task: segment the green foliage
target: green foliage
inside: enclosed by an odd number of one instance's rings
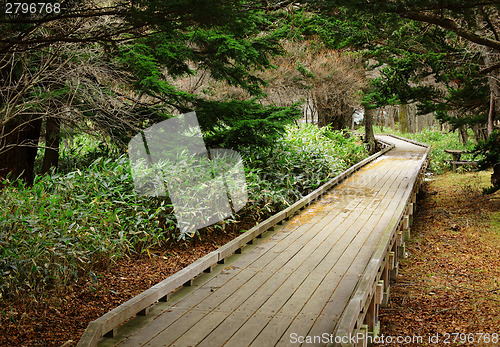
[[[171,207],[165,199],[158,199],[138,197],[133,191],[133,185],[126,156],[122,156],[116,160],[99,158],[83,171],[78,170],[63,174],[56,174],[37,177],[32,187],[25,187],[22,181],[6,182],[0,197],[0,202],[3,207],[0,218],[0,270],[2,277],[0,284],[0,292],[15,294],[26,290],[37,292],[44,288],[68,283],[78,278],[94,264],[108,261],[127,252],[161,244],[170,237],[164,229],[173,222]]]
[[[120,47],[120,52],[119,59],[121,68],[131,72],[133,77],[132,81],[134,88],[144,93],[161,98],[171,104],[175,104],[181,106],[186,102],[192,100],[193,96],[177,89],[172,83],[165,79],[162,70],[171,57],[172,51],[169,55],[162,46],[162,41],[167,39],[160,34],[154,36],[159,40],[159,44],[153,46],[153,43],[136,41],[134,43]],[[174,75],[180,73],[180,67],[174,66],[171,73]],[[183,67],[184,73],[188,73],[189,69]],[[146,40],[152,40],[152,38],[147,38]],[[174,46],[173,50],[176,50]]]
[[[481,141],[473,148],[474,157],[482,156],[478,163],[479,169],[487,169],[500,162],[500,131],[496,130],[489,135],[486,141]]]
[[[2,142],[9,151],[17,151],[21,146],[16,141],[26,141],[15,134],[21,131],[16,122],[24,122],[36,113],[36,122],[43,122],[49,117],[61,120],[62,129],[89,130],[109,136],[122,147],[137,131],[172,115],[196,110],[209,103],[211,110],[229,108],[223,102],[216,106],[213,100],[176,84],[178,78],[197,75],[201,79],[206,75],[242,89],[252,97],[263,95],[261,88],[265,83],[258,75],[259,71],[272,68],[270,57],[282,53],[280,40],[286,32],[288,25],[263,9],[260,4],[245,0],[213,1],[209,0],[137,1],[115,1],[108,5],[79,1],[70,4],[79,10],[73,11],[75,23],[70,23],[55,12],[26,17],[8,16],[0,26],[2,37],[0,41],[0,74],[6,97],[0,101],[0,129],[2,134],[9,134]],[[255,145],[262,146],[271,144],[283,130],[283,126],[299,112],[296,108],[281,109],[262,106],[257,99],[251,99],[241,108],[232,112],[230,120],[226,112],[199,113],[200,118],[213,137],[216,144],[226,137],[233,147],[243,138],[243,146]],[[20,162],[0,159],[0,175],[3,179],[8,172],[23,172],[27,179],[31,180],[33,167],[32,156]],[[26,79],[21,92],[18,82]],[[36,133],[30,141],[39,141]]]
[[[214,145],[223,145],[227,147],[246,146],[269,146],[283,131],[283,126],[299,115],[299,109],[293,106],[289,108],[265,107],[254,97],[263,96],[261,87],[266,83],[255,73],[272,67],[270,57],[282,53],[279,41],[286,31],[287,25],[282,23],[278,26],[273,20],[274,15],[268,15],[260,9],[252,6],[246,1],[219,2],[183,0],[163,2],[140,1],[145,7],[136,7],[128,20],[148,23],[154,27],[154,32],[142,38],[138,38],[120,46],[117,58],[123,69],[130,72],[130,79],[136,92],[145,94],[160,101],[164,108],[164,114],[172,113],[172,109],[178,112],[196,111],[202,129],[208,132],[208,141]],[[229,85],[239,87],[253,97],[243,102],[230,100],[219,101],[207,100],[203,95],[196,95],[175,85],[175,78],[207,73],[216,81],[223,81]],[[178,14],[178,18],[167,18]]]
[[[223,80],[231,86],[237,86],[247,91],[250,95],[263,96],[260,88],[265,82],[250,72],[272,67],[267,56],[282,52],[275,33],[253,39],[221,31],[221,29],[197,29],[192,32],[180,33],[175,34],[175,41],[171,41],[173,33],[158,33],[123,47],[119,58],[125,69],[133,73],[134,88],[164,102],[164,114],[168,114],[168,106],[182,112],[196,110],[200,125],[205,134],[208,145],[236,148],[252,146],[268,146],[283,133],[285,125],[302,116],[296,104],[289,107],[263,106],[257,97],[242,101],[236,100],[215,101],[180,90],[172,81],[168,80],[163,71],[167,71],[171,77],[201,73],[209,70],[214,80]],[[203,53],[184,47],[184,39],[203,48]],[[192,69],[188,67],[188,59],[196,63]]]
[[[254,100],[244,101],[236,101],[236,100],[224,102],[212,101],[204,101],[200,100],[198,103],[197,114],[201,128],[205,133],[205,139],[208,146],[213,147],[217,147],[234,148],[239,149],[252,147],[257,148],[267,147],[271,145],[284,133],[286,125],[301,117],[301,111],[296,106],[289,107],[264,106]]]
[[[368,52],[368,56],[379,61],[374,67],[379,68],[380,77],[372,78],[370,92],[371,103],[377,106],[392,105],[404,103],[418,102],[420,115],[435,112],[439,120],[444,123],[448,122],[456,128],[462,125],[485,124],[489,93],[486,79],[479,72],[482,57],[462,45],[456,35],[448,33],[443,29],[435,27],[429,27],[425,24],[399,19],[400,28],[393,31],[391,35],[384,35],[378,40],[384,40],[384,45]],[[455,63],[458,57],[466,63],[462,64]],[[379,67],[380,63],[384,63],[384,67]],[[455,116],[458,110],[460,117]]]
[[[188,242],[190,235],[181,235],[176,226],[172,207],[168,198],[139,196],[135,193],[127,156],[121,156],[116,159],[99,158],[86,167],[77,163],[71,164],[80,169],[64,173],[54,173],[36,177],[33,187],[28,187],[21,181],[5,181],[0,197],[1,210],[0,218],[0,294],[5,296],[42,293],[43,289],[62,286],[92,274],[94,268],[132,252],[141,252],[152,247],[160,247],[167,242],[183,238]],[[284,208],[367,155],[363,146],[355,137],[345,138],[342,133],[332,131],[326,127],[319,129],[312,125],[286,127],[286,136],[276,141],[274,147],[248,150],[243,152],[250,203],[239,214],[249,213],[258,218]],[[83,139],[78,144],[86,143],[83,153],[95,153],[92,146]],[[233,220],[226,220],[213,227],[218,227]]]
[[[342,132],[332,130],[327,127],[318,128],[317,126],[309,124],[302,124],[298,126],[288,126],[286,136],[278,141],[271,150],[246,152],[244,157],[247,171],[247,181],[250,199],[256,203],[259,208],[263,207],[269,212],[276,212],[288,206],[360,160],[367,156],[367,152],[362,143],[357,138],[351,137],[346,138]]]
[[[496,186],[490,186],[482,189],[482,194],[485,195],[489,195],[493,194],[498,191],[500,190],[500,185]]]
[[[303,65],[299,59],[297,62],[297,71],[303,76],[309,78],[315,78],[315,77],[314,73],[313,73],[305,67]]]
[[[77,169],[82,170],[88,167],[96,160],[100,158],[105,158],[115,160],[120,156],[120,149],[115,146],[111,143],[95,136],[84,134],[78,134],[67,139],[69,146],[63,145],[60,146],[59,155],[59,164],[57,170],[60,173],[66,173],[77,170]],[[44,151],[39,151],[36,164],[40,165],[43,159]],[[36,172],[40,172],[40,170],[35,170]]]
[[[464,125],[482,125],[486,123],[490,93],[487,76],[482,69],[492,64],[485,61],[484,46],[498,49],[497,24],[491,20],[497,16],[495,5],[459,0],[441,2],[431,1],[383,1],[309,0],[305,2],[322,9],[316,14],[299,12],[297,19],[299,31],[304,36],[317,36],[332,47],[354,49],[363,53],[369,69],[378,69],[371,77],[370,87],[365,91],[363,104],[370,108],[418,101],[420,114],[435,112],[439,121],[450,123],[455,129]],[[449,23],[460,23],[460,29],[454,26]]]
[[[366,14],[358,11],[349,10],[344,7],[339,7],[331,11],[323,11],[311,12],[302,9],[297,11],[294,15],[293,21],[295,32],[306,38],[310,38],[317,37],[329,47],[341,49],[348,49],[359,46],[374,48],[376,45],[377,33],[376,29],[383,25],[378,19],[384,20],[386,18],[382,16],[375,18],[370,14]]]

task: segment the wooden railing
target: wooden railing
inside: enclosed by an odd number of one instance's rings
[[[356,164],[315,190],[292,205],[260,223],[215,251],[211,252],[190,265],[112,310],[89,324],[77,346],[81,347],[88,346],[95,346],[103,336],[114,336],[118,327],[134,316],[147,314],[151,306],[160,301],[167,301],[171,293],[180,287],[191,282],[196,276],[206,272],[210,272],[213,266],[218,263],[223,263],[225,259],[238,251],[268,230],[284,220],[288,219],[318,199],[335,186],[340,183],[356,171],[385,153],[394,147],[395,145],[379,141],[384,149]]]

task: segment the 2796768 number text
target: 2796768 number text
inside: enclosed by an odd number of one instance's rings
[[[6,2],[5,5],[5,9],[4,13],[13,15],[20,14],[59,14],[61,11],[61,4],[57,2]]]
[[[500,341],[500,337],[498,333],[491,333],[493,334],[487,333],[443,333],[443,344],[465,344],[484,343],[488,344],[491,343],[496,345]]]

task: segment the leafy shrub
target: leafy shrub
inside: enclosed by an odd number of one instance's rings
[[[0,217],[0,295],[18,295],[24,293],[40,293],[43,289],[65,285],[90,272],[95,266],[108,263],[116,258],[132,252],[140,252],[151,247],[159,247],[169,241],[190,236],[180,233],[176,226],[172,206],[168,198],[139,196],[135,193],[127,156],[123,155],[117,158],[98,158],[86,167],[65,173],[56,173],[36,177],[33,186],[27,187],[20,181],[6,182],[0,196],[0,203],[3,207]],[[312,125],[288,126],[285,136],[277,142],[273,149],[256,149],[243,153],[250,203],[242,212],[262,216],[275,212],[289,205],[367,155],[363,145],[354,138],[345,138],[342,133],[332,131],[327,127],[319,129]],[[81,163],[72,163],[77,169]]]
[[[327,127],[320,128],[310,124],[302,124],[298,126],[288,126],[286,134],[271,151],[255,151],[249,152],[244,155],[247,172],[247,183],[250,199],[270,212],[275,212],[285,208],[363,158],[367,156],[367,152],[363,145],[354,137],[345,138],[342,132],[334,131]]]
[[[0,292],[8,292],[12,294],[26,289],[38,291],[48,286],[63,284],[75,279],[93,263],[106,262],[126,252],[154,245],[159,245],[172,235],[165,235],[164,226],[173,223],[171,207],[165,199],[139,197],[133,191],[133,184],[126,156],[121,156],[116,160],[99,158],[83,171],[78,170],[63,174],[37,176],[33,187],[25,187],[21,181],[12,182],[4,188],[0,197],[0,202],[3,207],[0,217],[0,272],[2,276],[0,283]]]
[[[491,167],[500,162],[500,131],[494,130],[485,142],[481,141],[475,146],[473,151],[474,157],[483,157],[479,160],[478,165],[480,169],[486,169]]]

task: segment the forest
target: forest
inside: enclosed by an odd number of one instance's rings
[[[464,230],[460,223],[478,218],[485,222],[467,233],[487,238],[484,252],[474,251],[469,257],[477,259],[490,252],[489,265],[498,261],[500,165],[500,1],[472,0],[361,0],[357,1],[331,0],[135,0],[19,2],[0,1],[0,336],[1,346],[75,346],[90,322],[298,201],[355,164],[382,150],[376,134],[394,134],[430,145],[429,182],[424,183],[423,214],[415,216],[418,243],[407,246],[409,254],[419,255],[429,223],[448,231]],[[172,196],[138,195],[132,171],[130,143],[137,134],[142,140],[152,126],[195,111],[201,138],[207,149],[225,148],[241,155],[248,203],[212,225],[186,230],[178,225]],[[487,270],[493,280],[472,293],[491,292],[492,298],[472,298],[479,307],[485,299],[485,315],[492,318],[465,332],[492,331],[498,326],[500,269],[496,263]],[[402,261],[409,269],[403,282],[420,280],[427,268],[417,272],[426,259]],[[463,152],[458,173],[451,171],[449,149]],[[388,329],[397,317],[390,309],[381,313],[382,324]],[[395,303],[406,301],[404,286],[395,292]],[[436,332],[425,321],[426,333]],[[491,230],[493,236],[484,236],[481,230]],[[456,200],[462,209],[454,214]],[[450,309],[458,316],[462,309]]]

